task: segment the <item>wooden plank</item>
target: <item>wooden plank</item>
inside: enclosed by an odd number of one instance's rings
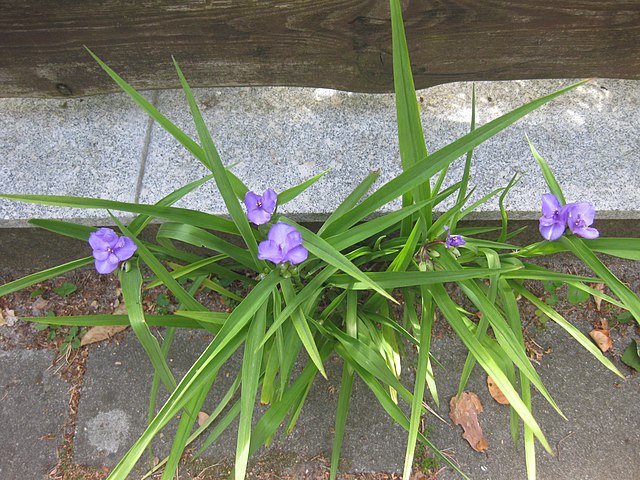
[[[86,44],[138,89],[179,87],[170,56],[175,55],[193,86],[270,85],[311,86],[358,91],[379,92],[392,91],[390,23],[387,0],[259,0],[253,1],[205,0],[180,2],[175,0],[3,0],[0,4],[0,96],[76,96],[115,91],[114,84],[102,73],[82,47]],[[453,81],[540,78],[610,77],[640,79],[640,0],[404,0],[403,5],[416,86],[420,88]]]

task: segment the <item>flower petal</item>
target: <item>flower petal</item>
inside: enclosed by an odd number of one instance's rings
[[[557,210],[558,212],[561,208],[560,201],[552,194],[548,193],[542,195],[542,212],[545,217],[553,217],[553,216]]]
[[[266,240],[259,243],[258,248],[258,258],[261,260],[268,260],[276,264],[283,262],[283,252],[281,247],[275,242],[271,240]]]
[[[101,250],[93,250],[92,254],[95,259],[99,261],[103,261],[107,259],[111,253],[105,249],[104,250],[100,249]]]
[[[251,191],[249,191],[245,194],[244,203],[248,210],[258,208],[257,205],[258,203],[261,199],[261,197],[255,193]]]
[[[549,224],[548,222],[543,222],[543,219],[540,220],[539,230],[542,236],[547,240],[552,241],[556,240],[561,237],[564,232],[566,228],[566,224],[563,222],[553,222]]]
[[[95,267],[99,274],[107,274],[113,272],[118,266],[119,262],[117,257],[113,254],[109,254],[109,255],[106,259],[101,261],[97,260],[95,262]]]
[[[121,261],[127,260],[132,257],[137,249],[136,244],[128,237],[124,236],[119,239],[118,244],[114,250],[114,252],[118,259]]]
[[[599,231],[596,229],[592,227],[583,227],[585,228],[580,228],[575,230],[573,233],[584,238],[589,239],[594,239],[599,237]]]
[[[273,214],[276,208],[277,200],[277,196],[276,192],[272,189],[267,189],[264,193],[262,197],[262,208],[268,212],[268,213]]]
[[[595,210],[594,206],[590,203],[586,202],[582,202],[578,203],[575,203],[569,211],[568,214],[569,221],[570,223],[579,217],[585,224],[587,226],[591,225],[594,221],[595,215]]]
[[[287,242],[287,238],[290,233],[296,231],[295,228],[290,225],[283,222],[278,222],[271,227],[268,235],[268,239],[273,241],[284,248]]]
[[[114,247],[118,240],[118,236],[115,231],[109,228],[99,228],[96,232],[92,232],[89,237],[89,243],[91,247],[95,250],[105,250],[109,247]]]
[[[302,245],[298,245],[288,251],[284,257],[283,261],[288,261],[292,264],[298,264],[306,260],[308,256],[308,250],[304,247]]]
[[[262,225],[267,223],[271,218],[271,214],[267,212],[261,208],[257,208],[253,209],[248,209],[247,216],[250,222],[254,223],[256,225]]]

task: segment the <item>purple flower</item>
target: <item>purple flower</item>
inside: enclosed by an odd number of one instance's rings
[[[599,237],[599,231],[596,229],[589,226],[594,222],[595,212],[595,208],[591,203],[585,202],[580,202],[567,205],[567,223],[571,231],[576,235],[589,239],[593,239]]]
[[[552,194],[542,194],[542,216],[539,220],[539,231],[544,238],[551,241],[556,240],[563,234],[566,228],[568,210],[571,205],[562,206],[557,198]]]
[[[285,223],[279,222],[271,227],[268,235],[268,239],[259,243],[258,250],[258,258],[262,260],[268,260],[276,264],[282,263],[287,261],[293,264],[297,264],[306,260],[308,256],[308,251],[302,244],[302,235],[293,227]]]
[[[447,237],[445,242],[446,248],[451,249],[449,248],[454,248],[466,244],[466,241],[459,235],[451,235],[449,227],[445,225],[444,229],[447,233]]]
[[[96,232],[92,232],[89,236],[89,243],[93,250],[92,254],[95,259],[95,268],[101,274],[107,274],[113,272],[118,266],[119,262],[124,261],[132,257],[137,248],[135,244],[130,238],[125,236],[119,237],[114,230],[107,228],[99,228]]]
[[[247,209],[247,216],[251,222],[257,225],[261,225],[267,223],[270,219],[276,208],[277,196],[276,192],[272,189],[267,189],[262,196],[250,191],[246,193],[244,201]]]

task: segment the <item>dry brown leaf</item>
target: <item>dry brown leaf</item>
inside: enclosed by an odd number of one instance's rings
[[[602,352],[606,352],[611,348],[613,343],[610,336],[610,331],[607,329],[595,329],[588,333],[595,342]]]
[[[464,431],[463,436],[474,450],[481,452],[487,451],[489,444],[483,434],[478,419],[478,414],[482,412],[483,408],[479,398],[474,392],[463,392],[460,397],[454,396],[450,401],[450,410],[449,415],[454,424],[462,426]]]
[[[81,346],[83,346],[94,343],[102,341],[109,339],[118,333],[128,328],[128,325],[112,325],[110,326],[99,326],[91,327],[87,332],[81,339]]]
[[[114,315],[127,315],[128,313],[126,306],[124,303],[119,303],[116,307],[113,312]]]
[[[602,293],[604,293],[605,285],[601,283],[594,283],[596,284],[591,284],[591,287],[598,291]],[[602,299],[598,297],[594,296],[593,297],[597,311],[600,311],[601,307]]]
[[[0,310],[0,326],[2,326],[6,324],[6,323],[4,319],[4,317],[2,313],[2,310]]]
[[[491,377],[487,375],[487,384],[489,392],[493,399],[498,403],[502,405],[509,405],[509,402],[500,389]]]
[[[2,324],[8,326],[8,327],[12,327],[16,322],[18,320],[13,309],[5,309],[2,316]]]
[[[209,416],[206,412],[200,411],[198,414],[198,425],[201,426],[206,422],[209,417]]]

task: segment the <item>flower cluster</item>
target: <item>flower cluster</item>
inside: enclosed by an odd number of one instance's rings
[[[291,265],[299,264],[308,258],[308,251],[302,244],[302,235],[292,226],[281,221],[271,226],[267,236],[267,240],[260,242],[258,246],[258,258],[262,260],[268,260],[276,264],[283,264],[288,261]],[[269,222],[276,209],[278,195],[273,189],[267,189],[262,196],[251,191],[247,192],[244,199],[244,203],[247,209],[247,218],[256,225],[262,225]]]
[[[539,231],[544,238],[551,241],[556,240],[562,236],[568,226],[573,234],[589,239],[593,239],[599,237],[599,231],[591,226],[593,224],[595,216],[595,207],[590,203],[586,202],[570,203],[565,205],[561,205],[559,200],[552,194],[543,194],[542,199],[542,215],[539,221]]]
[[[118,266],[120,262],[130,259],[133,255],[137,248],[135,244],[130,238],[125,236],[119,237],[114,230],[107,228],[99,228],[96,232],[92,232],[89,236],[89,243],[93,250],[92,254],[95,260],[95,267],[99,274],[107,274],[113,272]]]

